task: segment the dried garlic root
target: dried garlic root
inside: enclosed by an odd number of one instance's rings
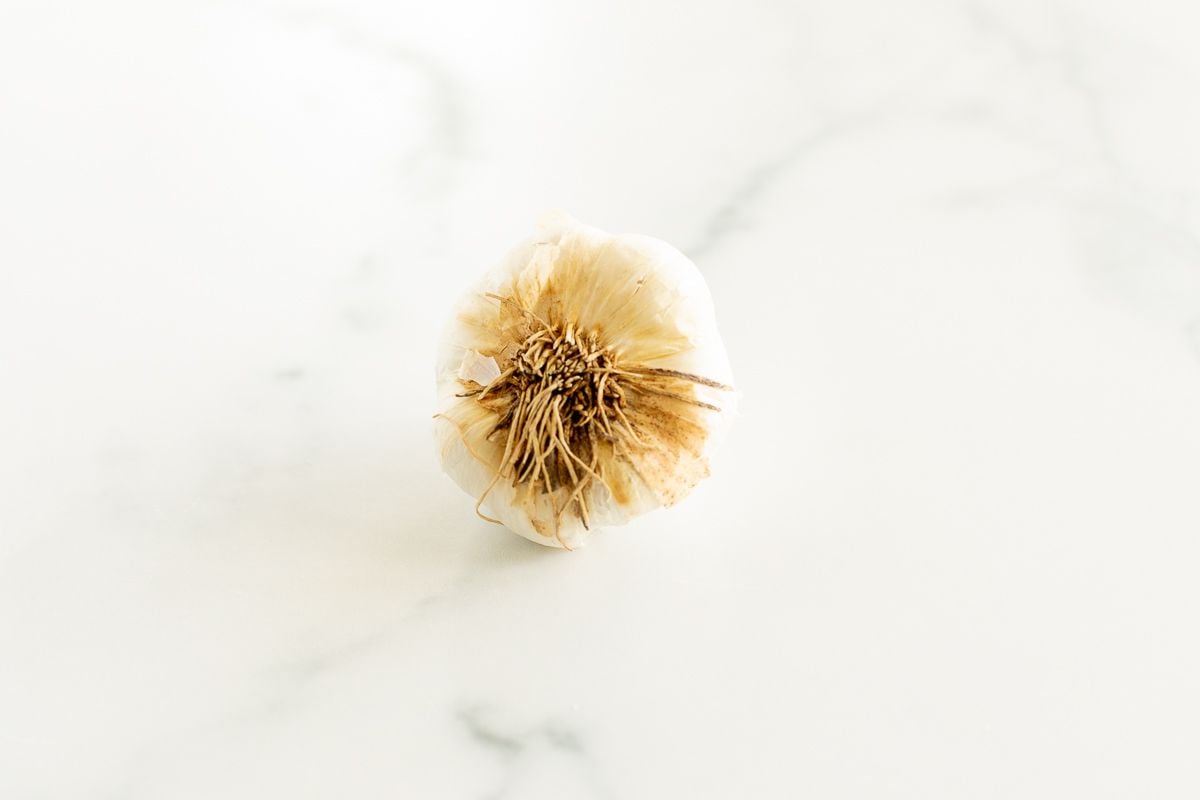
[[[636,515],[677,502],[709,473],[708,458],[715,437],[727,427],[734,409],[731,370],[717,329],[707,285],[692,262],[668,244],[645,236],[611,235],[557,213],[540,223],[539,234],[514,249],[462,302],[443,337],[437,367],[439,406],[435,430],[444,470],[475,499],[477,514],[540,544],[571,549],[598,527],[623,524]]]

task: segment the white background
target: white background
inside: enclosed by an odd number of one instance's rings
[[[1200,796],[1200,586],[1200,10],[1185,0],[1026,2],[336,2],[0,3],[0,798],[32,798],[1080,798]],[[597,536],[575,554],[541,548],[475,519],[471,500],[437,470],[431,437],[433,344],[456,297],[554,207],[607,230],[653,234],[689,252],[709,280],[742,395],[742,413],[707,482],[680,506]]]

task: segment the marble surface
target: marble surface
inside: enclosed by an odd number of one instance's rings
[[[1197,797],[1200,705],[1200,64],[1200,10],[1184,0],[869,2],[305,2],[49,3],[6,0],[0,8],[0,798],[934,798]],[[437,470],[431,440],[433,341],[454,298],[553,207],[610,230],[651,233],[690,252],[710,282],[742,394],[742,412],[710,479],[679,507],[604,533],[575,554],[541,548],[475,519],[470,500]]]

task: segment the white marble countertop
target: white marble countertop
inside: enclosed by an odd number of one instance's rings
[[[1200,10],[1184,0],[1037,2],[339,2],[8,3],[0,11],[0,798],[51,798],[922,798],[1198,797],[1200,732],[1200,123]],[[471,502],[436,467],[431,437],[433,341],[454,298],[552,207],[609,230],[654,234],[690,252],[710,282],[742,394],[741,415],[708,481],[678,507],[601,534],[574,554],[543,549],[476,519]]]

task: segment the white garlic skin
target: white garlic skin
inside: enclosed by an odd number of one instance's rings
[[[448,323],[440,345],[436,369],[439,409],[434,432],[443,470],[475,500],[487,493],[478,510],[525,538],[546,546],[574,549],[599,528],[623,524],[635,516],[678,501],[706,474],[713,446],[733,420],[736,392],[695,383],[695,398],[720,408],[693,414],[693,421],[702,428],[696,453],[680,454],[678,463],[664,464],[666,447],[650,457],[618,458],[607,465],[608,483],[622,495],[618,500],[606,485],[595,483],[588,489],[589,527],[574,513],[556,515],[547,496],[530,504],[509,479],[493,482],[503,445],[487,438],[498,416],[484,412],[471,397],[462,397],[465,379],[484,385],[499,374],[496,331],[490,320],[499,304],[494,297],[517,294],[534,302],[553,296],[565,303],[564,317],[576,323],[579,330],[601,330],[605,344],[632,361],[656,368],[693,374],[732,387],[734,378],[717,327],[710,292],[699,270],[685,255],[663,241],[640,235],[615,235],[578,223],[566,214],[555,212],[542,220],[535,235],[517,246],[462,299]]]

